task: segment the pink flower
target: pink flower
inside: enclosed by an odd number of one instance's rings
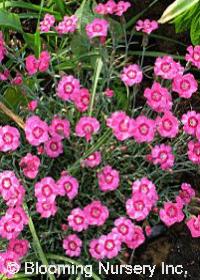
[[[179,130],[179,122],[177,118],[170,112],[168,112],[166,111],[162,117],[157,116],[156,121],[157,130],[162,137],[173,138],[178,134]]]
[[[169,227],[178,222],[179,222],[183,221],[184,217],[183,210],[182,212],[183,207],[183,205],[182,203],[178,203],[166,202],[164,204],[164,209],[161,209],[159,213],[160,218],[163,223]]]
[[[54,137],[50,139],[44,143],[44,150],[47,156],[49,156],[51,158],[56,158],[63,153],[63,145],[60,138]]]
[[[80,89],[80,82],[77,78],[76,80],[72,75],[66,76],[68,75],[64,75],[61,79],[58,84],[57,91],[57,96],[62,99],[62,100],[67,101],[71,100],[71,97],[78,91],[79,93]]]
[[[102,253],[99,248],[99,240],[97,239],[95,239],[91,241],[89,245],[89,250],[90,254],[93,258],[97,260],[101,260],[103,257],[102,258]]]
[[[123,81],[125,85],[130,87],[134,85],[134,84],[138,84],[142,81],[143,77],[143,75],[142,70],[141,70],[139,65],[135,64],[133,64],[126,67],[124,67],[122,74],[120,76],[121,80]]]
[[[182,201],[182,203],[186,205],[189,204],[193,196],[194,198],[195,194],[195,190],[191,187],[191,185],[187,183],[182,183],[181,188],[181,190],[179,192],[179,197]]]
[[[190,231],[193,238],[199,238],[200,236],[200,216],[199,214],[196,218],[196,216],[192,216],[187,222],[186,224]]]
[[[81,89],[74,94],[72,96],[72,100],[73,100],[78,111],[83,112],[87,111],[88,108],[90,103],[90,95],[89,91],[85,88],[83,88]]]
[[[190,141],[188,144],[188,157],[192,162],[196,164],[200,164],[200,142],[198,141],[194,142],[196,141]]]
[[[184,71],[184,69],[180,64],[180,63],[174,61],[172,57],[168,56],[163,56],[162,58],[160,57],[157,58],[155,64],[154,68],[154,72],[156,76],[160,76],[164,79],[173,79],[178,75],[182,75]]]
[[[13,278],[15,275],[14,268],[13,270],[11,269],[14,262],[16,270],[20,270],[20,265],[19,260],[14,252],[12,251],[7,250],[6,252],[0,253],[0,273],[6,276],[6,278]]]
[[[116,1],[110,0],[106,2],[104,6],[105,12],[104,14],[113,14],[115,11],[117,7],[117,4],[114,2]]]
[[[34,55],[30,55],[28,56],[27,56],[25,61],[26,67],[26,69],[29,75],[33,75],[37,73],[38,69],[39,62],[38,61],[35,57]]]
[[[132,134],[136,142],[141,143],[145,142],[149,143],[153,141],[155,134],[156,129],[155,122],[154,120],[149,119],[145,116],[143,115],[139,115],[134,121],[133,119],[132,128]]]
[[[131,7],[131,3],[129,2],[123,1],[119,1],[116,6],[115,11],[115,15],[121,16]]]
[[[28,118],[25,123],[25,132],[26,138],[29,143],[34,146],[38,146],[43,143],[47,141],[49,137],[48,134],[48,127],[47,123],[43,121],[37,116],[32,116]]]
[[[93,201],[93,202],[87,205],[84,209],[85,216],[87,217],[88,224],[91,225],[102,226],[106,221],[109,216],[109,212],[108,208],[101,203],[101,201]]]
[[[0,193],[4,200],[8,201],[13,194],[14,194],[14,190],[19,188],[20,183],[19,179],[15,176],[14,172],[9,170],[7,170],[0,173]]]
[[[99,165],[101,162],[102,156],[101,158],[101,153],[97,151],[98,152],[95,152],[92,154],[87,158],[83,161],[83,165],[87,167],[93,168]]]
[[[198,89],[198,84],[193,75],[191,74],[188,74],[180,76],[176,76],[174,80],[173,79],[172,90],[178,93],[180,97],[188,99],[191,98],[192,94],[196,92]]]
[[[160,165],[161,169],[163,170],[167,170],[173,167],[174,163],[174,159],[175,159],[174,155],[172,153],[172,149],[169,145],[161,144],[162,145],[157,145],[152,149],[151,154],[153,163],[156,165],[156,164]]]
[[[112,98],[114,95],[114,91],[112,89],[108,88],[107,88],[104,93],[105,96],[109,98]]]
[[[57,181],[57,185],[59,192],[59,194],[63,196],[63,195],[67,195],[67,196],[70,200],[74,199],[77,195],[78,194],[79,184],[76,178],[73,177],[69,175],[64,175]]]
[[[50,202],[54,202],[56,197],[59,193],[59,191],[56,184],[54,179],[51,177],[45,177],[35,184],[35,196],[36,196],[38,201],[45,201],[45,200]]]
[[[57,137],[55,138],[60,139],[69,138],[70,134],[70,122],[66,119],[62,119],[56,116],[53,117],[50,127],[49,125],[49,132],[52,137]]]
[[[43,21],[40,22],[40,31],[45,32],[49,32],[51,27],[53,26],[55,22],[55,18],[54,16],[49,14],[45,14]]]
[[[107,13],[105,6],[106,5],[101,3],[97,5],[94,9],[94,11],[98,14],[102,15],[106,15]]]
[[[28,109],[33,112],[34,112],[38,105],[38,101],[37,100],[33,100],[28,103]]]
[[[97,18],[93,20],[92,23],[87,24],[86,27],[86,32],[87,34],[90,39],[97,37],[107,37],[108,30],[109,26],[108,20],[100,19]]]
[[[0,151],[5,152],[11,151],[15,151],[20,145],[20,134],[18,130],[14,127],[12,127],[8,125],[1,127],[0,128]]]
[[[159,113],[161,112],[170,111],[172,107],[172,98],[167,88],[161,87],[160,83],[154,82],[152,88],[146,88],[144,92],[144,96],[147,100],[147,104],[155,111]]]
[[[23,76],[19,73],[18,72],[13,80],[12,78],[11,84],[16,85],[21,85],[23,82]]]
[[[77,16],[73,15],[71,16],[65,16],[63,20],[63,21],[60,22],[56,28],[55,28],[60,35],[66,34],[69,33],[74,33],[76,31],[77,27],[78,20]]]
[[[27,240],[23,240],[11,239],[8,246],[8,251],[11,251],[15,253],[18,259],[20,259],[25,256],[28,252],[30,245],[28,241]]]
[[[126,113],[122,111],[118,111],[113,113],[112,114],[107,120],[106,123],[108,127],[112,128],[113,132],[113,133],[118,140],[122,141],[127,139],[131,136],[132,126],[132,121],[130,117],[126,115]]]
[[[75,234],[71,234],[66,237],[65,238],[63,241],[63,247],[65,250],[66,255],[72,257],[79,257],[81,253],[82,242],[80,238]]]
[[[79,137],[85,137],[87,142],[91,140],[93,134],[95,134],[99,131],[100,127],[100,123],[99,122],[96,118],[87,116],[89,117],[82,117],[78,122],[76,125],[75,132],[76,130],[76,135]]]
[[[36,209],[38,213],[40,213],[42,218],[49,218],[51,216],[55,216],[56,212],[57,212],[57,208],[56,203],[55,201],[48,201],[44,199],[45,200],[39,201],[36,203]]]
[[[149,237],[152,233],[152,229],[148,224],[145,228],[146,237],[147,235]]]
[[[133,235],[134,235],[134,225],[131,220],[124,217],[119,217],[121,218],[116,219],[114,223],[115,227],[112,231],[112,232],[117,234],[118,235],[121,242],[125,242],[129,240],[129,241],[131,240]]]
[[[37,156],[33,155],[30,153],[27,154],[27,155],[21,158],[19,165],[22,169],[25,176],[30,179],[35,179],[39,171],[40,164],[40,160]]]
[[[141,178],[143,179],[137,180],[132,184],[132,196],[133,196],[138,193],[142,194],[140,195],[142,196],[146,196],[150,201],[152,205],[153,206],[156,202],[158,199],[158,195],[156,190],[156,186],[154,185],[152,181],[151,181],[145,177]]]
[[[183,130],[190,135],[196,136],[194,135],[196,135],[196,131],[198,126],[200,123],[200,113],[198,113],[194,111],[188,111],[187,113],[183,115],[181,120],[184,126],[183,125]]]
[[[51,58],[49,53],[47,52],[49,51],[42,51],[39,58],[38,63],[38,70],[41,72],[46,72],[48,70]]]
[[[3,36],[3,34],[0,30],[0,61],[1,63],[4,58],[7,52],[5,45],[5,42]]]
[[[134,233],[131,240],[127,240],[126,243],[126,244],[130,249],[134,250],[140,246],[140,245],[144,243],[145,239],[145,236],[144,236],[142,228],[138,226],[134,226]]]
[[[189,46],[187,49],[187,50],[189,53],[188,55],[187,53],[185,57],[186,61],[193,62],[191,63],[199,69],[200,69],[200,45],[196,45],[198,46]]]
[[[8,193],[8,195],[5,200],[6,200],[6,205],[9,207],[15,207],[15,206],[17,207],[22,205],[23,203],[24,198],[25,194],[25,190],[23,186],[21,185],[20,184],[17,188],[13,188],[11,192]]]
[[[119,186],[120,181],[119,172],[111,167],[112,166],[107,165],[97,174],[99,187],[101,191],[105,192],[108,191],[112,191],[118,188]]]
[[[73,209],[67,219],[70,227],[75,231],[81,232],[82,231],[87,229],[88,227],[88,223],[87,218],[84,211],[79,208],[74,208],[76,209]]]
[[[4,81],[8,80],[8,79],[10,75],[10,71],[7,69],[5,69],[3,73],[2,71],[0,74],[0,81]]]
[[[111,259],[117,256],[119,253],[121,249],[121,242],[118,235],[114,233],[110,233],[107,235],[102,235],[99,239],[98,244],[99,242],[99,250],[101,253],[101,258],[106,258]]]
[[[144,21],[140,20],[138,20],[136,26],[136,30],[138,31],[143,30],[141,31],[148,34],[153,33],[151,32],[155,30],[158,29],[158,22],[154,20],[152,21],[148,20],[150,19],[145,19]]]
[[[126,205],[126,211],[130,218],[131,218],[137,221],[141,221],[145,219],[149,214],[152,207],[152,203],[147,196],[139,192],[135,192],[131,198],[127,200]]]

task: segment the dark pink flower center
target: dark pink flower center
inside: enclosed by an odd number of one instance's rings
[[[106,183],[110,184],[111,183],[112,183],[114,178],[112,174],[111,173],[107,173],[105,176],[105,179]]]
[[[65,82],[64,89],[65,93],[70,94],[73,92],[74,88],[73,84],[69,82],[67,82],[66,84]]]
[[[98,24],[94,24],[96,25],[93,25],[93,31],[96,32],[101,32],[103,29],[102,25]]]
[[[13,228],[9,222],[6,222],[4,225],[4,231],[8,233],[13,233],[14,231],[14,226]]]
[[[75,251],[77,248],[78,247],[76,243],[74,242],[76,241],[70,241],[68,245],[70,250]]]
[[[181,82],[180,86],[183,91],[185,91],[189,90],[191,86],[189,81],[188,80],[185,80],[181,81]]]
[[[16,212],[15,212],[12,217],[14,222],[18,224],[22,221],[22,217],[20,213]]]
[[[3,135],[3,139],[4,143],[8,144],[12,144],[13,140],[13,135],[11,133],[7,132]]]
[[[134,70],[129,70],[127,73],[127,77],[131,79],[135,79],[137,75],[136,71]]]
[[[161,70],[165,73],[169,72],[171,69],[171,64],[167,62],[165,62],[161,64]]]
[[[50,145],[50,149],[54,152],[58,150],[59,148],[59,146],[57,142],[51,142]]]
[[[18,243],[14,245],[13,250],[16,254],[18,254],[22,253],[23,249],[23,245],[19,243]]]
[[[166,213],[168,217],[169,216],[171,218],[173,218],[177,216],[177,212],[178,212],[176,207],[175,206],[171,206],[167,209]]]
[[[119,232],[123,235],[126,235],[127,234],[129,230],[127,225],[125,224],[121,224],[118,228]]]
[[[194,52],[193,55],[193,59],[198,62],[200,62],[200,53],[196,52]]]
[[[67,181],[67,182],[64,183],[64,189],[65,189],[67,193],[71,191],[73,187],[72,183],[71,183]]]
[[[44,131],[41,127],[36,127],[32,130],[34,131],[32,132],[35,138],[38,139],[43,135]]]
[[[199,219],[195,219],[193,225],[194,229],[198,231],[200,231],[200,220]]]
[[[94,206],[91,210],[91,213],[90,213],[93,218],[99,218],[101,214],[101,210],[99,208],[95,207]]]
[[[48,185],[44,185],[42,188],[42,194],[46,197],[50,197],[51,196],[53,192],[52,188]]]
[[[148,185],[144,184],[141,184],[140,189],[141,192],[147,194],[149,191]]]
[[[74,216],[74,222],[78,225],[79,225],[83,224],[84,220],[85,219],[81,216],[79,215],[75,215],[77,216]]]
[[[92,125],[88,123],[83,126],[83,131],[87,134],[89,135],[93,133],[94,130]]]
[[[60,123],[56,125],[55,128],[56,133],[60,134],[61,136],[63,134],[64,126],[62,123]]]
[[[198,124],[198,120],[194,117],[190,117],[188,120],[188,125],[193,128],[196,128]]]
[[[42,207],[44,211],[47,211],[51,209],[51,204],[49,204],[45,202],[43,204],[42,202]]]
[[[200,145],[198,144],[196,144],[193,151],[194,151],[194,153],[198,156],[200,156]]]
[[[2,181],[2,186],[4,189],[8,189],[12,186],[12,182],[11,182],[10,178],[4,178]]]
[[[129,122],[125,120],[122,120],[119,124],[119,130],[123,132],[127,132],[129,128]]]
[[[113,240],[108,240],[105,242],[105,246],[104,246],[107,251],[112,251],[114,249],[115,245]]]
[[[167,152],[161,151],[159,155],[160,156],[158,156],[162,163],[166,162],[168,158],[168,156]]]
[[[154,101],[159,102],[161,100],[162,96],[160,92],[156,91],[155,91],[153,92],[152,92],[151,96]]]
[[[142,124],[139,126],[139,130],[142,135],[147,135],[149,131],[149,126],[146,124]]]
[[[81,99],[82,103],[87,106],[89,104],[89,100],[90,101],[88,96],[83,96]]]
[[[135,201],[134,203],[134,207],[136,211],[142,211],[143,210],[145,206],[143,201],[139,200],[140,201]]]
[[[70,18],[65,21],[66,26],[68,26],[72,25],[73,22],[72,19],[70,19]]]
[[[170,131],[172,129],[173,125],[172,121],[168,119],[165,119],[163,122],[163,128],[168,131]]]

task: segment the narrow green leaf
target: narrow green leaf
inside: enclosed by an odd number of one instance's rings
[[[23,33],[23,31],[21,23],[18,15],[13,13],[8,12],[4,10],[0,10],[0,26],[3,27],[7,27],[20,32],[21,33]]]
[[[39,56],[41,49],[41,40],[39,32],[34,33],[36,34],[26,33],[24,33],[23,36],[26,43],[28,47],[32,49],[37,57],[39,57]]]

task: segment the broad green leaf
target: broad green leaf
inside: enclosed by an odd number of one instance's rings
[[[0,10],[0,26],[3,27],[11,28],[12,29],[20,32],[23,33],[23,31],[21,23],[18,15],[13,13],[8,12],[4,10]]]
[[[174,19],[175,18],[188,10],[194,5],[200,2],[200,0],[177,0],[174,2],[166,9],[161,17],[158,22],[162,24],[170,21]]]
[[[86,24],[90,23],[95,17],[91,8],[91,0],[83,0],[82,4],[81,5],[77,10],[75,14],[78,18],[78,30],[85,33],[85,28]]]
[[[191,40],[194,46],[195,45],[199,45],[200,43],[200,12],[193,18],[190,32]]]
[[[10,109],[15,113],[18,113],[20,109],[20,106],[27,106],[28,102],[28,100],[26,96],[22,94],[20,88],[16,87],[10,87],[6,89],[2,98],[3,99],[3,103]],[[4,121],[6,121],[10,119],[2,113],[0,113],[0,118]]]
[[[190,9],[185,12],[181,15],[177,17],[173,20],[173,23],[175,23],[176,32],[183,32],[189,30],[191,26],[193,18],[195,17],[199,10],[199,5],[197,4]]]
[[[78,57],[88,52],[90,48],[90,46],[89,41],[87,37],[80,33],[77,33],[76,35],[75,33],[71,41],[71,49],[73,53],[76,56],[74,57]]]
[[[62,0],[56,0],[54,1],[56,5],[62,16],[66,15],[65,14],[65,2]]]

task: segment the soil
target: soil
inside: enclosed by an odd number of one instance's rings
[[[156,265],[155,273],[151,279],[149,274],[145,274],[138,275],[134,274],[130,275],[113,276],[109,276],[109,280],[144,280],[148,279],[159,280],[180,280],[185,279],[198,280],[200,273],[200,239],[196,239],[192,238],[188,230],[184,224],[181,224],[174,227],[167,231],[162,235],[154,240],[150,240],[148,241],[136,251],[133,260],[132,265],[152,265],[150,266]],[[163,274],[161,268],[162,262],[166,265],[171,265],[175,266],[182,265],[183,269],[183,274],[181,275],[173,274],[169,273],[169,275]]]

